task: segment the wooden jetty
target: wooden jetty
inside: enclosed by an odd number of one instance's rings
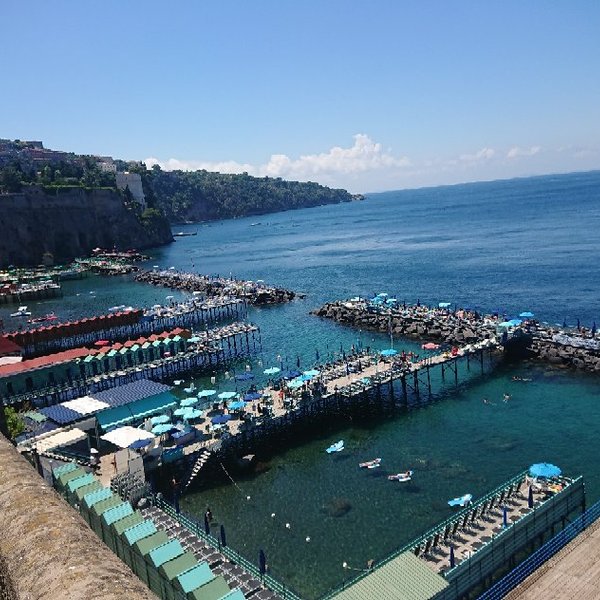
[[[436,600],[454,600],[458,598],[469,597],[489,586],[495,573],[509,565],[514,565],[524,552],[540,545],[545,538],[564,527],[570,518],[585,510],[585,492],[582,478],[559,477],[547,480],[535,480],[528,477],[527,472],[522,472],[422,535],[376,563],[375,568],[361,574],[325,596],[324,600],[350,600],[363,597],[373,597],[376,590],[392,580],[406,592],[407,588],[422,589],[409,597],[427,598],[435,596]],[[432,594],[424,593],[422,582],[426,582],[427,591]]]
[[[213,458],[221,461],[236,462],[240,456],[254,453],[262,447],[271,447],[275,439],[288,436],[291,431],[323,423],[326,418],[336,419],[340,416],[357,415],[362,417],[377,414],[383,414],[425,405],[435,399],[432,378],[433,371],[438,369],[442,380],[455,386],[459,385],[459,363],[464,362],[466,366],[476,365],[479,374],[494,367],[499,347],[486,339],[481,342],[412,363],[399,356],[384,360],[380,355],[373,356],[365,352],[349,355],[347,359],[318,367],[319,375],[303,387],[293,390],[279,384],[265,389],[260,398],[246,403],[243,411],[235,411],[231,420],[214,437],[197,444],[197,452],[208,450],[213,453]],[[204,466],[212,464],[214,460],[204,460],[198,465],[198,455],[189,452],[188,471],[184,478],[186,490],[198,477]]]

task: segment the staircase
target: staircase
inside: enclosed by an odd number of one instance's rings
[[[200,450],[200,452],[193,465],[185,483],[182,489],[182,493],[186,491],[189,486],[194,480],[197,476],[203,467],[212,455],[212,452],[206,449]]]

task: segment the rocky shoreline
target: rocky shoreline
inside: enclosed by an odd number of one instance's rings
[[[311,313],[317,316],[327,318],[352,327],[416,339],[423,342],[430,341],[441,344],[456,345],[470,344],[485,339],[502,339],[498,315],[483,315],[463,310],[451,310],[412,305],[392,308],[373,307],[367,300],[354,301],[339,301],[328,303]],[[600,339],[596,339],[596,331],[581,328],[577,330],[565,330],[542,325],[537,320],[529,319],[506,333],[505,351],[517,356],[536,359],[552,365],[575,369],[580,371],[600,373]]]
[[[409,306],[402,310],[387,310],[380,312],[370,311],[364,304],[338,301],[326,304],[311,313],[317,316],[332,319],[337,322],[363,329],[386,333],[404,337],[414,338],[423,341],[431,341],[442,344],[457,345],[467,344],[486,339],[492,339],[496,337],[495,327],[487,322],[485,317],[463,311],[460,317],[451,311],[434,309],[423,306]]]
[[[254,306],[286,303],[292,301],[296,296],[295,292],[281,288],[266,285],[262,282],[257,282],[210,276],[191,273],[186,273],[168,270],[169,271],[142,271],[135,275],[135,280],[157,286],[186,291],[190,293],[198,292],[207,298],[224,297],[232,297],[242,299]]]

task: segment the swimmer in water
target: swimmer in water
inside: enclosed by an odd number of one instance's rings
[[[511,399],[511,395],[507,393],[504,393],[503,397],[503,401],[506,402],[507,402]]]

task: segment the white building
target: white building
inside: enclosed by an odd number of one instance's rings
[[[145,210],[146,206],[145,196],[143,190],[141,178],[140,174],[136,173],[122,172],[116,172],[116,182],[117,188],[123,190],[128,187],[135,200],[140,204],[143,210]]]

